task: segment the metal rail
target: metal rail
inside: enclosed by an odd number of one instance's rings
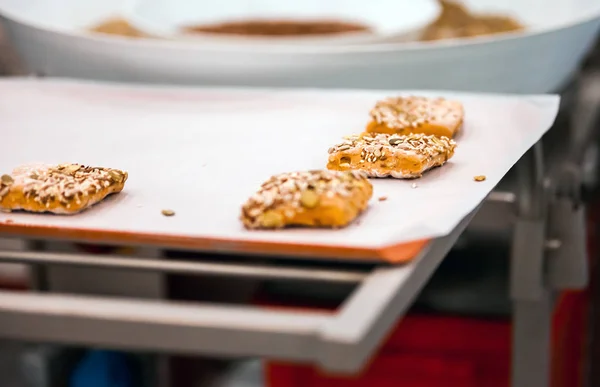
[[[353,271],[293,268],[286,268],[262,265],[217,263],[151,259],[135,257],[125,257],[113,255],[87,255],[83,254],[51,253],[36,251],[0,251],[0,262],[15,263],[35,265],[58,265],[80,267],[160,272],[178,274],[207,275],[262,279],[297,280],[305,281],[343,283],[359,283],[370,274],[369,273]]]

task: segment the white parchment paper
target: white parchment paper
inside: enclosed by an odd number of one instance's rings
[[[1,127],[0,172],[7,173],[20,164],[36,162],[53,163],[72,162],[123,169],[130,173],[124,192],[76,216],[58,216],[20,213],[0,214],[0,221],[61,227],[121,231],[192,237],[206,237],[363,247],[378,247],[416,239],[438,237],[447,234],[484,199],[510,168],[552,125],[560,102],[558,96],[515,96],[409,91],[398,93],[455,98],[465,103],[466,120],[455,155],[448,164],[412,181],[386,179],[374,180],[374,197],[368,210],[356,224],[341,230],[294,229],[271,232],[245,231],[238,219],[241,204],[271,175],[288,171],[324,168],[327,161],[327,149],[344,135],[361,132],[368,120],[368,111],[376,100],[394,94],[389,92],[351,91],[297,91],[159,88],[83,83],[73,81],[16,79],[0,81],[0,123]],[[163,217],[162,209],[173,209],[177,216]],[[474,175],[485,175],[488,180],[478,183],[473,181]],[[388,196],[386,201],[377,201],[379,196]]]

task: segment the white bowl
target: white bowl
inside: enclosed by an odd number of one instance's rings
[[[470,0],[468,4],[480,11],[495,10],[515,15],[528,26],[527,31],[493,36],[425,43],[342,45],[303,45],[287,44],[273,45],[232,42],[225,43],[138,39],[110,36],[86,32],[85,28],[112,16],[122,14],[127,4],[120,0],[0,0],[0,14],[6,21],[7,32],[30,72],[52,76],[84,78],[98,80],[192,85],[356,88],[383,89],[435,89],[521,93],[543,93],[555,91],[568,81],[595,40],[600,24],[600,0]]]
[[[367,7],[365,0],[305,0],[299,1],[265,0],[221,0],[212,2],[183,0],[134,0],[125,18],[134,26],[148,35],[171,39],[187,39],[225,41],[241,40],[265,43],[295,43],[318,44],[359,43],[375,42],[392,38],[399,41],[417,38],[423,29],[438,17],[441,9],[437,0],[370,0]],[[333,21],[355,23],[368,27],[371,31],[339,34],[286,37],[247,37],[231,35],[208,33],[197,34],[184,32],[184,28],[189,26],[212,25],[228,22],[249,20],[307,22],[305,21]]]

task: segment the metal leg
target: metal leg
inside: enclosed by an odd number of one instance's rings
[[[514,231],[511,259],[511,297],[513,301],[512,387],[549,387],[550,353],[550,339],[552,300],[550,291],[544,285],[544,256],[546,233],[546,196],[544,192],[542,145],[538,144],[523,157],[518,164],[519,186],[517,196],[517,212],[518,218]]]
[[[512,387],[550,386],[550,342],[554,292],[569,289],[581,289],[587,285],[589,274],[586,253],[586,228],[585,213],[582,203],[582,160],[589,143],[598,135],[598,109],[600,98],[596,90],[600,85],[600,74],[594,74],[581,83],[571,123],[572,136],[565,159],[556,173],[552,173],[553,180],[545,185],[541,148],[537,146],[524,156],[517,166],[520,182],[517,197],[517,222],[514,231],[511,271],[511,296],[514,304],[513,317],[513,356]]]
[[[550,349],[551,320],[553,305],[550,297],[545,296],[538,301],[514,301],[513,305],[512,380],[512,387],[529,387],[536,386],[545,387],[550,385]]]

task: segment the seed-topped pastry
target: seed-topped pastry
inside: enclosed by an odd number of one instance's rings
[[[245,227],[249,229],[271,229],[289,226],[327,227],[335,228],[343,227],[349,224],[362,212],[367,208],[373,189],[365,174],[357,171],[342,172],[322,170],[286,173],[274,176],[264,183],[261,187],[242,207],[241,219]]]
[[[4,211],[21,210],[32,212],[48,212],[58,214],[75,214],[99,202],[112,193],[121,192],[128,177],[127,172],[108,168],[92,167],[75,164],[24,166],[15,169],[10,175],[6,174],[0,177],[0,209]]]
[[[446,137],[439,137],[431,135],[417,134],[402,135],[376,134],[367,134],[349,136],[341,143],[334,146],[329,149],[328,169],[341,171],[352,170],[364,171],[370,177],[418,178],[427,170],[442,165],[453,156],[456,145],[454,141]]]
[[[429,135],[445,136],[452,139],[462,126],[464,117],[464,108],[460,102],[448,100],[443,98],[430,98],[410,96],[389,98],[377,102],[374,108],[370,110],[371,121],[368,125],[366,131],[370,133],[381,133],[405,135],[412,133],[421,133]]]

